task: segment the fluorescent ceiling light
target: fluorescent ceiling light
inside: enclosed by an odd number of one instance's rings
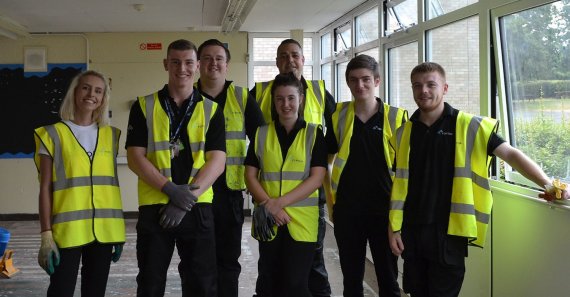
[[[25,27],[21,25],[15,21],[5,16],[0,15],[0,35],[13,39],[17,39],[21,37],[28,38],[31,36]]]

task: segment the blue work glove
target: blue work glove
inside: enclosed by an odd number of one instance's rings
[[[185,215],[186,215],[187,211],[177,206],[172,203],[168,203],[167,205],[163,206],[160,210],[161,217],[159,222],[162,227],[166,229],[167,228],[172,228],[178,226],[181,222]]]
[[[48,229],[48,231],[41,232],[41,244],[40,249],[38,255],[38,263],[50,276],[55,272],[55,267],[59,265],[60,259],[60,255],[56,244],[53,238],[52,231]]]
[[[161,191],[169,197],[170,201],[180,208],[185,210],[190,211],[197,201],[198,199],[191,191],[199,188],[198,186],[186,184],[182,185],[178,185],[170,181],[169,181],[162,187]]]
[[[114,263],[118,262],[121,256],[123,249],[123,245],[125,244],[116,244],[114,245],[113,246],[113,251],[112,258],[111,258]]]

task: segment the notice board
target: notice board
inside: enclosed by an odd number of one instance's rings
[[[24,72],[24,64],[0,64],[0,127],[2,131],[0,139],[0,158],[32,158],[35,149],[33,130],[38,127],[55,123],[60,120],[59,109],[68,87],[74,76],[87,68],[85,62],[75,64],[48,64],[48,72]]]

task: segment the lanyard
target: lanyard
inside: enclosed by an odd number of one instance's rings
[[[194,103],[193,96],[195,95],[193,94],[189,102],[184,115],[181,119],[176,128],[177,129],[173,129],[173,124],[175,117],[176,117],[172,108],[170,104],[170,102],[169,98],[166,98],[165,103],[166,110],[168,115],[170,127],[171,127],[170,132],[170,144],[174,144],[179,138],[180,136],[180,132],[181,128],[186,120],[189,119],[192,114],[193,113],[189,111]]]

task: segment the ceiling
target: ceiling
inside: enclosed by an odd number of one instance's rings
[[[15,27],[30,33],[108,32],[215,31],[221,31],[225,13],[231,1],[234,6],[238,3],[246,3],[237,24],[239,31],[258,32],[287,32],[294,29],[301,29],[306,32],[316,32],[363,2],[364,0],[97,0],[1,0],[0,5],[0,23],[8,23],[9,27]]]

